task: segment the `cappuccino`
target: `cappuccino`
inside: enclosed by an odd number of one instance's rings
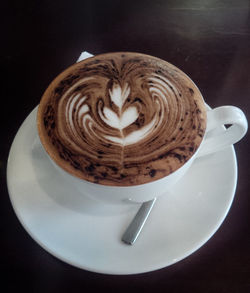
[[[42,143],[49,156],[62,168],[71,174],[85,180],[95,183],[114,186],[127,186],[138,185],[154,181],[169,175],[185,164],[193,155],[200,145],[206,130],[206,110],[202,95],[192,81],[180,70],[167,62],[155,57],[137,53],[120,52],[98,55],[75,64],[64,71],[52,82],[44,94],[39,105],[37,121],[39,135]]]

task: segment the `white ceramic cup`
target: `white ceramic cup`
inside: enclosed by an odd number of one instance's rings
[[[187,171],[196,158],[202,156],[210,154],[221,150],[239,141],[246,133],[248,126],[247,120],[243,112],[239,108],[232,106],[222,106],[212,110],[208,108],[207,115],[207,122],[206,133],[200,146],[194,154],[183,166],[164,178],[149,183],[133,186],[109,186],[92,183],[74,176],[65,171],[51,160],[56,168],[58,170],[68,183],[72,185],[72,190],[77,189],[83,194],[104,202],[116,204],[132,202],[144,202],[160,196],[167,193],[180,179]],[[232,124],[228,129],[224,128],[223,132],[217,135],[215,135],[210,131],[227,124]],[[77,61],[80,61],[93,55],[91,54],[84,52]]]

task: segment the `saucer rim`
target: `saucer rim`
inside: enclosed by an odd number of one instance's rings
[[[97,273],[113,275],[128,275],[137,274],[148,273],[165,268],[174,264],[186,258],[202,247],[217,231],[220,227],[224,221],[232,205],[234,198],[237,185],[238,174],[238,170],[237,159],[235,151],[234,146],[230,146],[231,157],[233,168],[233,177],[232,188],[230,191],[230,196],[228,196],[229,201],[226,209],[223,214],[221,214],[220,218],[212,231],[206,235],[206,237],[196,245],[194,245],[193,249],[188,251],[179,258],[171,262],[163,262],[156,267],[148,267],[144,270],[135,270],[134,272],[132,267],[130,272],[124,272],[124,270],[119,271],[119,268],[114,272],[111,268],[111,270],[94,269],[93,267],[84,265],[79,265],[73,262],[66,257],[64,257],[58,253],[58,254],[43,243],[35,236],[35,233],[30,230],[23,219],[19,210],[15,202],[13,193],[15,193],[14,188],[12,185],[11,180],[10,167],[9,162],[11,158],[13,151],[12,149],[18,138],[18,135],[20,135],[20,130],[24,127],[32,113],[37,110],[36,106],[27,116],[19,128],[12,143],[9,153],[8,157],[7,166],[7,186],[11,203],[18,219],[26,231],[33,240],[46,251],[58,259],[66,263],[78,268]]]

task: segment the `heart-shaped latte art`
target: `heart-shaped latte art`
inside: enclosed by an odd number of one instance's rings
[[[47,151],[58,164],[68,171],[79,177],[93,182],[110,185],[131,185],[144,183],[161,178],[173,172],[184,164],[194,153],[199,146],[205,131],[206,119],[205,107],[200,93],[191,80],[180,70],[166,62],[150,56],[134,53],[113,53],[93,57],[73,66],[60,75],[47,90],[41,102],[39,109],[40,121],[39,127],[40,135]]]

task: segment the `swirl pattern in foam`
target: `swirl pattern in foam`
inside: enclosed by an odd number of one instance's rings
[[[66,70],[54,80],[45,93],[40,104],[38,114],[38,128],[42,143],[49,154],[60,166],[72,174],[89,181],[102,184],[124,186],[141,184],[153,181],[168,175],[182,166],[194,153],[201,143],[206,128],[206,114],[205,107],[201,94],[192,81],[181,71],[169,63],[151,56],[135,53],[111,53],[93,57],[76,64]]]

